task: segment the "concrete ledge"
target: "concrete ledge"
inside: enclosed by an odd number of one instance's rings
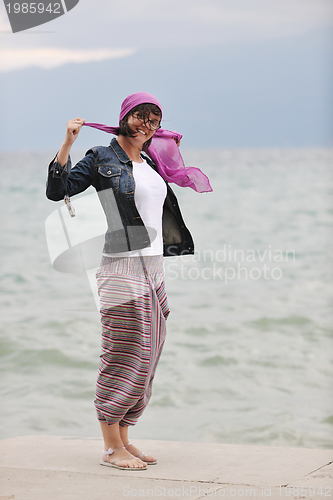
[[[136,440],[135,444],[143,450],[158,456],[158,464],[143,471],[125,471],[99,466],[103,444],[101,438],[85,438],[50,436],[25,436],[0,441],[0,500],[111,500],[141,498],[162,498],[166,500],[178,498],[190,498],[194,500],[205,498],[246,498],[295,499],[306,498],[318,500],[333,500],[333,450],[217,444]]]

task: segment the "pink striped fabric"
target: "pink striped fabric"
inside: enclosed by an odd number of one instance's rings
[[[162,351],[166,333],[166,322],[169,312],[164,283],[163,256],[144,256],[145,274],[140,257],[115,258],[111,257],[103,257],[101,265],[96,275],[101,304],[102,340],[102,350],[96,388],[95,406],[98,420],[110,424],[118,422],[122,425],[134,425],[148,403],[151,396],[153,379],[158,361]]]

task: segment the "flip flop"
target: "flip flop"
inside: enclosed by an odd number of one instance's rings
[[[140,458],[138,457],[129,457],[131,458],[126,458],[118,459],[112,462],[105,462],[103,459],[100,463],[100,465],[111,467],[122,470],[128,470],[132,471],[145,470],[147,469],[147,466],[141,467],[124,467],[116,465],[117,462],[120,462],[126,460],[140,460]],[[126,448],[127,447],[123,446],[115,449],[111,449],[111,448],[107,451],[103,450],[103,455],[111,455],[116,451],[123,448],[126,449]]]
[[[149,461],[143,458],[146,456],[148,456],[143,452],[142,451],[140,455],[135,455],[137,458],[147,463],[147,465],[153,465],[157,464],[157,461]],[[124,447],[127,449],[128,446],[132,444],[131,442],[128,442]]]

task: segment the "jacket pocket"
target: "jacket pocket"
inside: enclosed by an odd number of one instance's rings
[[[98,166],[98,173],[104,177],[109,178],[116,177],[121,175],[121,167],[110,164],[108,165],[102,165]]]

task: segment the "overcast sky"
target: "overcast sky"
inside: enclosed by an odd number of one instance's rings
[[[116,2],[112,0],[80,0],[79,4],[66,14],[51,22],[23,32],[12,34],[4,5],[0,3],[0,71],[10,71],[26,67],[37,66],[46,68],[59,66],[72,61],[81,62],[97,61],[119,57],[125,57],[141,49],[147,50],[147,63],[149,63],[149,48],[154,47],[170,48],[176,59],[178,47],[215,45],[228,42],[294,36],[317,28],[333,26],[333,0],[148,0],[122,0]]]

